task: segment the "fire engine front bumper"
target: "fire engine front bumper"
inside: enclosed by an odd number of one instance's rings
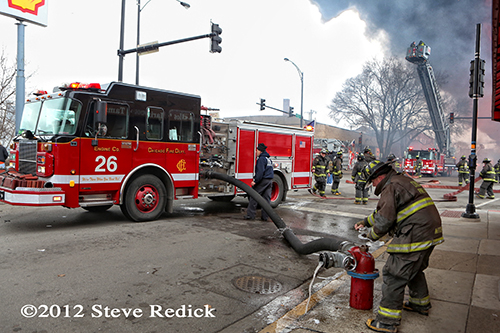
[[[14,190],[4,187],[0,187],[0,202],[4,202],[11,205],[30,206],[59,206],[65,204],[65,192],[60,188],[40,188],[18,187]]]

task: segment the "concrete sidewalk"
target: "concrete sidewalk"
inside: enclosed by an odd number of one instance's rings
[[[398,328],[398,332],[408,333],[437,332],[471,333],[478,332],[500,332],[500,211],[477,210],[481,220],[475,220],[460,218],[462,211],[440,211],[442,219],[445,242],[437,246],[431,255],[429,268],[425,271],[430,291],[432,308],[428,317],[413,312],[403,311],[402,323]],[[327,332],[355,333],[372,331],[365,326],[366,320],[375,316],[381,296],[382,277],[375,279],[374,305],[372,310],[356,310],[349,307],[350,277],[345,273],[314,293],[309,305],[309,311],[305,314],[306,300],[277,321],[262,330],[261,333],[290,332],[294,333]],[[381,272],[388,255],[383,247],[372,254],[376,257],[376,267]]]

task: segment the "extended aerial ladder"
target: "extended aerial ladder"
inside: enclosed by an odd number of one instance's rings
[[[432,67],[429,63],[428,60],[431,50],[431,48],[422,41],[420,41],[417,46],[414,41],[407,50],[406,60],[417,65],[417,69],[427,103],[432,123],[436,141],[441,154],[443,154],[447,157],[452,157],[453,154],[450,145],[450,130],[449,125],[446,120],[441,101],[439,90]]]

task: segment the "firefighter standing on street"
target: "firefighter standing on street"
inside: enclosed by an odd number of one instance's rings
[[[376,159],[371,150],[369,147],[365,147],[364,150],[363,155],[364,153],[364,158],[367,163],[369,163]]]
[[[400,323],[402,310],[412,311],[427,316],[431,307],[429,293],[424,271],[428,266],[430,256],[435,246],[443,242],[441,219],[438,211],[424,188],[414,180],[407,176],[396,172],[389,163],[375,160],[367,165],[365,169],[365,175],[367,182],[372,182],[376,186],[375,195],[381,195],[376,210],[370,215],[355,225],[356,230],[367,227],[366,236],[373,240],[377,240],[388,233],[393,236],[392,242],[387,246],[387,252],[390,254],[383,269],[383,277],[382,296],[376,318],[367,320],[366,325],[372,330],[379,332],[397,332],[397,327]],[[405,290],[407,285],[409,289],[409,301],[404,302]]]
[[[335,159],[334,159],[332,163],[331,161],[328,167],[328,171],[333,175],[333,181],[331,189],[331,193],[338,196],[342,193],[338,190],[339,188],[340,181],[343,176],[342,167],[342,157],[343,153],[339,150]]]
[[[315,194],[318,190],[320,197],[325,197],[325,192],[327,177],[327,170],[328,160],[326,156],[328,152],[326,148],[322,148],[319,155],[314,158],[312,168],[312,173],[314,174],[315,180],[315,184],[312,190]]]
[[[419,178],[421,178],[422,177],[421,172],[421,170],[423,166],[423,162],[421,161],[419,156],[416,156],[416,160],[414,166],[415,171],[415,175]]]
[[[483,161],[484,166],[479,175],[483,180],[478,193],[477,192],[477,196],[482,199],[486,198],[491,199],[495,198],[493,190],[493,184],[497,182],[496,174],[494,169],[489,158],[485,158]]]
[[[459,186],[463,186],[463,181],[465,181],[465,185],[469,183],[469,169],[467,160],[465,155],[463,155],[460,160],[456,165],[458,172],[458,182]]]
[[[500,158],[494,166],[494,169],[496,174],[496,178],[497,182],[500,181]]]
[[[273,164],[269,154],[266,150],[267,146],[263,143],[259,143],[256,149],[257,161],[255,167],[255,173],[254,178],[251,183],[252,188],[257,192],[270,204],[273,176],[274,178]],[[254,220],[256,216],[257,201],[251,197],[249,197],[249,203],[247,209],[247,213],[243,218],[247,220]],[[268,222],[268,215],[263,208],[261,214],[261,219]]]
[[[366,182],[363,171],[367,163],[364,158],[364,155],[360,153],[357,157],[357,161],[354,166],[352,172],[351,178],[355,183],[355,204],[368,204],[368,191],[366,188]]]

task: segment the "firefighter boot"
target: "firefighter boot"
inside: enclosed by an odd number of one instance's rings
[[[375,319],[368,319],[366,323],[365,323],[368,328],[374,331],[379,332],[397,333],[397,328],[395,324],[385,324]]]
[[[422,315],[427,316],[429,315],[429,310],[432,306],[430,304],[427,306],[419,306],[412,303],[408,301],[405,301],[403,305],[403,309],[407,311],[416,312]]]

